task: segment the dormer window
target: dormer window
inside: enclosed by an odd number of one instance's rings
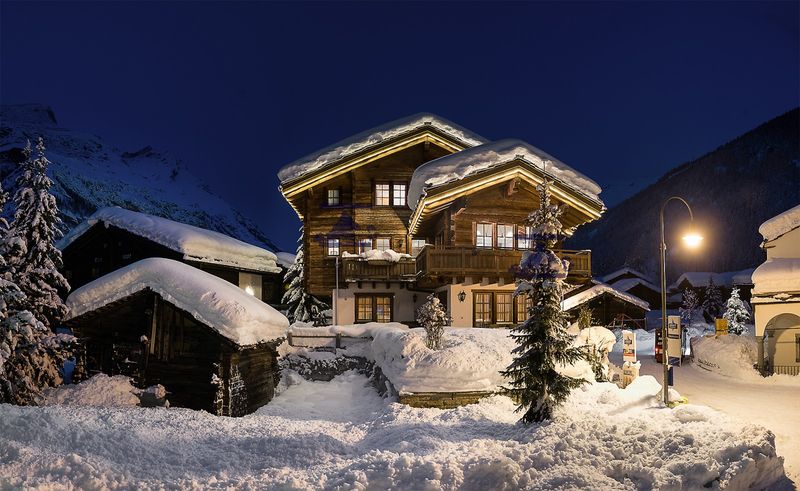
[[[490,223],[477,223],[476,226],[476,239],[475,243],[476,247],[481,248],[493,248],[493,225]]]
[[[387,183],[376,183],[375,186],[375,199],[374,204],[377,206],[390,206],[390,185]]]
[[[514,245],[514,226],[506,224],[497,224],[497,247],[503,249],[513,249]]]
[[[339,188],[332,188],[327,190],[327,206],[339,206],[341,202],[341,193]]]

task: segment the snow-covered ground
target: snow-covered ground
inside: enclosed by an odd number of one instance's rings
[[[754,484],[766,486],[782,477],[781,461],[774,453],[771,433],[744,422],[735,421],[707,407],[687,405],[674,410],[660,408],[652,395],[660,389],[651,377],[641,377],[634,386],[624,391],[611,384],[594,384],[576,392],[552,422],[525,427],[519,424],[512,401],[499,395],[475,405],[449,410],[411,408],[379,397],[364,376],[349,372],[329,382],[310,382],[287,372],[280,395],[255,414],[241,418],[226,418],[184,409],[72,406],[20,407],[0,404],[0,487],[35,487],[93,489],[215,488],[348,489],[697,489],[705,485],[743,490]]]

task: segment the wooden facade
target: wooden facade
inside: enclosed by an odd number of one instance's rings
[[[62,250],[63,264],[63,273],[74,290],[106,274],[145,258],[158,257],[180,261],[212,274],[236,285],[240,285],[240,273],[261,277],[261,300],[272,305],[279,305],[283,294],[282,274],[245,270],[218,264],[213,264],[197,261],[185,260],[182,254],[153,241],[112,225],[96,223]]]
[[[278,377],[277,353],[275,344],[263,343],[252,346],[241,347],[221,335],[211,327],[202,324],[188,313],[162,299],[158,294],[147,289],[70,320],[66,323],[86,347],[80,364],[83,372],[89,376],[98,373],[130,376],[139,387],[160,384],[167,388],[170,405],[204,410],[219,415],[240,416],[250,413],[270,401],[273,396]]]

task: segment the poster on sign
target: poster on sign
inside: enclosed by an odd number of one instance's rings
[[[668,316],[667,328],[667,334],[668,338],[667,347],[668,355],[670,364],[676,363],[680,364],[682,353],[683,351],[680,318],[680,316]]]
[[[623,344],[622,348],[623,356],[623,362],[629,362],[634,363],[637,361],[636,354],[636,341],[635,332],[628,330],[622,330],[622,340]]]

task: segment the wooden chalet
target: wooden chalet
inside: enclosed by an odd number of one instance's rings
[[[307,290],[314,295],[334,300],[336,323],[414,321],[414,312],[430,292],[436,292],[446,306],[456,326],[504,326],[519,323],[526,307],[512,300],[514,278],[513,269],[531,243],[524,221],[539,202],[537,187],[547,176],[554,202],[569,205],[562,220],[569,235],[579,225],[599,218],[604,210],[597,184],[539,149],[518,140],[504,140],[492,143],[436,115],[420,114],[370,130],[285,166],[279,173],[281,191],[303,222]],[[591,278],[591,252],[560,250],[556,253],[570,260],[570,281],[581,283]],[[383,256],[369,251],[387,252]]]
[[[650,277],[632,268],[626,267],[601,277],[603,282],[620,291],[628,293],[646,302],[651,306],[657,307],[661,305],[661,293],[660,288],[654,283]]]
[[[594,321],[599,325],[609,327],[646,328],[646,314],[650,309],[650,305],[645,301],[629,293],[617,289],[613,286],[593,279],[586,283],[565,293],[562,303],[562,308],[573,320],[577,320],[579,309],[584,305],[591,310]]]
[[[212,274],[236,285],[265,302],[274,305],[280,305],[283,289],[282,283],[283,271],[277,264],[277,258],[272,252],[216,232],[158,217],[117,207],[100,209],[72,230],[59,244],[64,262],[63,273],[74,290],[106,274],[145,258],[160,257],[180,261]]]
[[[272,399],[279,375],[276,348],[288,327],[288,320],[274,309],[220,278],[180,262],[159,258],[149,258],[114,271],[74,291],[66,300],[71,312],[66,322],[85,348],[79,359],[80,371],[89,376],[98,373],[127,375],[140,387],[161,384],[167,389],[170,405],[205,410],[218,415],[239,416],[252,412]]]

